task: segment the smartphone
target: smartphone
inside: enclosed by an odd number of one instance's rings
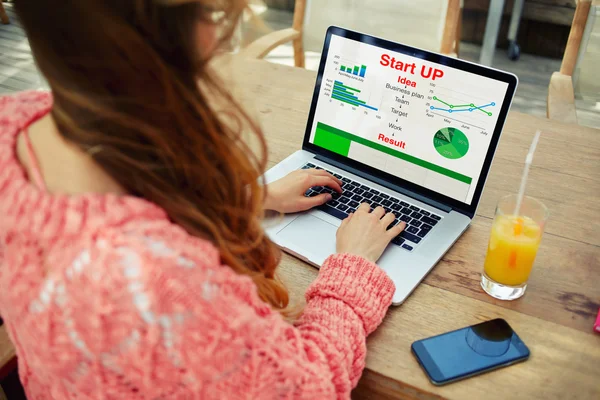
[[[442,385],[477,375],[519,362],[527,360],[530,354],[529,349],[504,319],[495,319],[489,321],[436,336],[414,342],[411,347],[413,353],[433,384]]]

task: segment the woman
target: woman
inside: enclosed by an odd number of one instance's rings
[[[211,73],[208,62],[245,6],[233,0],[220,2],[220,9],[208,7],[215,2],[194,0],[89,0],[83,1],[15,0],[15,8],[28,34],[34,56],[53,93],[29,92],[0,99],[0,311],[17,350],[21,380],[30,399],[211,399],[348,398],[359,378],[365,362],[365,337],[379,325],[392,299],[394,284],[375,263],[390,240],[401,232],[402,225],[386,230],[393,218],[380,208],[370,212],[367,204],[342,223],[337,235],[337,253],[327,259],[306,294],[307,304],[300,318],[290,324],[287,291],[275,277],[280,252],[265,236],[260,224],[264,208],[285,212],[304,210],[327,201],[327,195],[306,199],[302,195],[310,186],[325,185],[341,192],[340,181],[322,171],[297,171],[264,189],[258,183],[265,166],[265,143],[259,128],[249,120]],[[256,157],[239,138],[242,127],[249,127],[263,148]],[[226,104],[228,112],[217,112],[208,104]]]

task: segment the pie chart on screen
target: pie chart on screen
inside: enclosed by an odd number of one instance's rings
[[[447,127],[441,129],[436,132],[433,139],[433,143],[436,150],[441,156],[450,159],[458,159],[463,157],[467,154],[469,147],[469,141],[465,134],[461,131],[452,127]]]

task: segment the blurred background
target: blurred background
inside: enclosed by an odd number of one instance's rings
[[[230,50],[244,56],[263,58],[270,62],[316,70],[326,29],[330,25],[336,25],[511,72],[519,76],[519,84],[512,110],[554,120],[600,128],[600,0],[339,0],[252,0],[251,10],[245,14],[240,22]],[[0,95],[26,90],[48,88],[35,66],[27,39],[10,0],[0,0]],[[0,370],[3,386],[12,399],[24,398],[15,371],[5,377]],[[0,400],[5,398],[0,388]]]
[[[251,6],[252,12],[247,12],[240,24],[234,47],[236,51],[241,51],[262,37],[272,50],[264,57],[267,61],[315,70],[318,65],[325,30],[330,25],[337,25],[490,66],[515,73],[519,78],[519,86],[512,109],[525,113],[600,128],[600,82],[593,74],[600,69],[600,0],[369,0],[253,0]],[[0,94],[46,86],[35,67],[25,35],[9,0],[2,3],[5,13],[0,30]],[[304,55],[303,64],[294,53],[294,47]],[[295,43],[288,40],[292,35],[296,38]]]

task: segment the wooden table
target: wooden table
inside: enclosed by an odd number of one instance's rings
[[[477,215],[469,229],[402,306],[391,308],[382,325],[368,340],[367,367],[354,398],[378,398],[533,399],[600,399],[600,336],[591,332],[600,304],[600,225],[598,216],[600,193],[600,131],[585,127],[555,123],[548,120],[513,112],[508,119]],[[531,277],[527,292],[523,298],[510,302],[495,300],[482,291],[479,283],[496,202],[502,195],[517,192],[526,153],[537,128],[543,131],[530,173],[528,194],[542,200],[549,208],[551,215]],[[224,69],[236,82],[235,94],[261,122],[269,144],[269,168],[301,147],[315,79],[315,72],[257,61],[237,59]],[[531,349],[531,359],[524,363],[443,387],[436,387],[429,382],[410,352],[410,344],[416,340],[497,317],[506,318]],[[317,275],[316,269],[286,254],[282,261],[280,272],[292,294],[293,301],[302,302],[304,290]]]
[[[403,305],[391,309],[380,328],[368,340],[367,368],[353,397],[374,399],[378,398],[533,399],[600,399],[600,336],[592,333],[593,322],[600,306],[600,226],[597,215],[600,192],[600,131],[584,127],[560,124],[518,113],[511,113],[476,217],[469,229]],[[543,132],[530,174],[528,193],[542,200],[550,209],[551,215],[526,295],[517,301],[508,302],[497,301],[481,291],[479,281],[496,201],[500,196],[517,191],[524,158],[536,128],[541,128]],[[498,317],[505,318],[531,348],[532,356],[527,362],[444,387],[431,385],[410,353],[410,344],[415,340]],[[300,148],[316,73],[253,60],[238,60],[227,68],[237,81],[234,92],[262,123],[269,142],[269,167]],[[280,271],[291,292],[293,301],[302,302],[304,290],[317,275],[317,269],[284,254]],[[0,327],[0,366],[15,353]]]

